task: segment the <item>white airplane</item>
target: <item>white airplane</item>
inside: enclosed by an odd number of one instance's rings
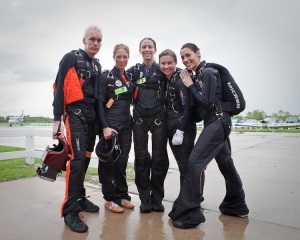
[[[24,120],[24,111],[21,112],[23,113],[19,116],[10,116],[8,122],[11,127],[12,125],[13,124],[20,124],[22,127],[22,123]]]
[[[235,128],[256,128],[258,132],[260,128],[261,129],[270,129],[273,133],[275,130],[276,129],[280,129],[280,128],[284,129],[295,128],[300,128],[300,122],[298,123],[293,123],[277,122],[273,122],[264,120],[260,121],[252,119],[248,119],[244,122],[235,124]]]

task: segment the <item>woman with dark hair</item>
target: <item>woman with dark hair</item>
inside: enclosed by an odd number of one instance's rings
[[[210,67],[205,67],[206,62],[201,60],[200,50],[194,43],[188,43],[183,45],[180,52],[182,63],[187,67],[179,73],[183,83],[189,90],[196,103],[196,111],[200,119],[204,119],[204,127],[188,159],[188,168],[181,189],[179,196],[173,206],[172,212],[169,215],[173,221],[173,225],[178,228],[191,228],[205,222],[205,218],[200,209],[200,204],[203,193],[203,173],[210,161],[215,158],[219,168],[225,179],[226,187],[226,194],[224,199],[219,207],[220,211],[224,214],[241,217],[246,217],[249,211],[245,201],[245,195],[240,177],[235,168],[231,154],[231,150],[229,136],[231,129],[231,113],[221,108],[223,92],[222,85],[222,80],[217,69]],[[188,71],[189,70],[195,71],[195,78],[192,79]]]
[[[162,201],[164,197],[164,182],[168,169],[169,163],[166,146],[167,146],[167,135],[166,112],[164,106],[164,97],[163,97],[165,86],[158,64],[155,61],[154,56],[157,50],[155,41],[150,38],[143,38],[139,45],[139,50],[143,58],[143,64],[138,63],[127,70],[132,76],[132,80],[135,87],[133,105],[133,135],[135,158],[135,181],[141,202],[140,209],[140,213],[148,213],[152,211],[163,212],[164,208]],[[151,132],[152,142],[152,151],[150,155],[148,148],[148,133]]]
[[[180,185],[182,185],[187,166],[188,159],[189,155],[193,148],[196,135],[196,122],[192,119],[190,95],[188,89],[184,85],[180,77],[180,73],[181,69],[176,68],[177,60],[176,54],[170,49],[167,49],[159,54],[159,61],[160,69],[166,78],[166,102],[168,132],[169,144],[171,149],[177,162],[180,173]]]

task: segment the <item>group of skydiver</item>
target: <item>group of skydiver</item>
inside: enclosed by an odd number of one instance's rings
[[[85,31],[83,39],[84,49],[70,51],[62,58],[54,85],[53,111],[54,115],[53,140],[66,136],[71,156],[66,169],[66,190],[60,213],[69,229],[76,232],[86,232],[89,228],[81,219],[80,211],[99,212],[99,207],[87,199],[84,184],[84,179],[98,135],[108,141],[117,134],[121,151],[117,159],[109,162],[99,161],[98,172],[103,194],[105,208],[115,213],[124,213],[124,208],[133,209],[126,179],[126,169],[132,142],[134,147],[135,182],[141,203],[140,213],[163,212],[164,184],[169,165],[167,146],[168,141],[178,165],[180,173],[180,191],[168,215],[176,228],[193,228],[206,221],[200,207],[203,200],[204,172],[211,159],[215,159],[226,183],[226,194],[219,208],[223,214],[241,217],[246,217],[249,213],[241,180],[235,168],[231,155],[229,136],[231,129],[231,117],[243,101],[242,95],[231,89],[236,104],[229,104],[224,101],[225,92],[224,79],[232,76],[227,72],[225,76],[222,66],[207,63],[201,59],[200,49],[194,43],[185,43],[180,50],[180,57],[186,69],[176,68],[177,60],[176,54],[170,48],[159,53],[159,62],[155,62],[156,42],[148,37],[140,40],[139,51],[144,61],[126,69],[130,51],[126,44],[117,44],[112,51],[115,65],[112,69],[103,71],[99,61],[95,58],[102,44],[102,31],[98,26],[90,25]],[[204,122],[204,127],[196,141],[196,124],[199,120]],[[149,132],[152,136],[152,149],[148,149]],[[132,116],[130,110],[133,106]]]

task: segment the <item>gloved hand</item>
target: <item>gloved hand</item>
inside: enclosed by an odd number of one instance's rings
[[[172,144],[175,145],[181,145],[183,141],[184,133],[184,132],[178,129],[177,129],[172,139]]]

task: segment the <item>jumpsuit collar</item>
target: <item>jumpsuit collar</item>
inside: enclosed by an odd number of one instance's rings
[[[91,61],[93,58],[90,58],[86,52],[82,49],[80,49],[79,48],[80,54],[81,52],[84,57],[84,59],[87,59]]]

